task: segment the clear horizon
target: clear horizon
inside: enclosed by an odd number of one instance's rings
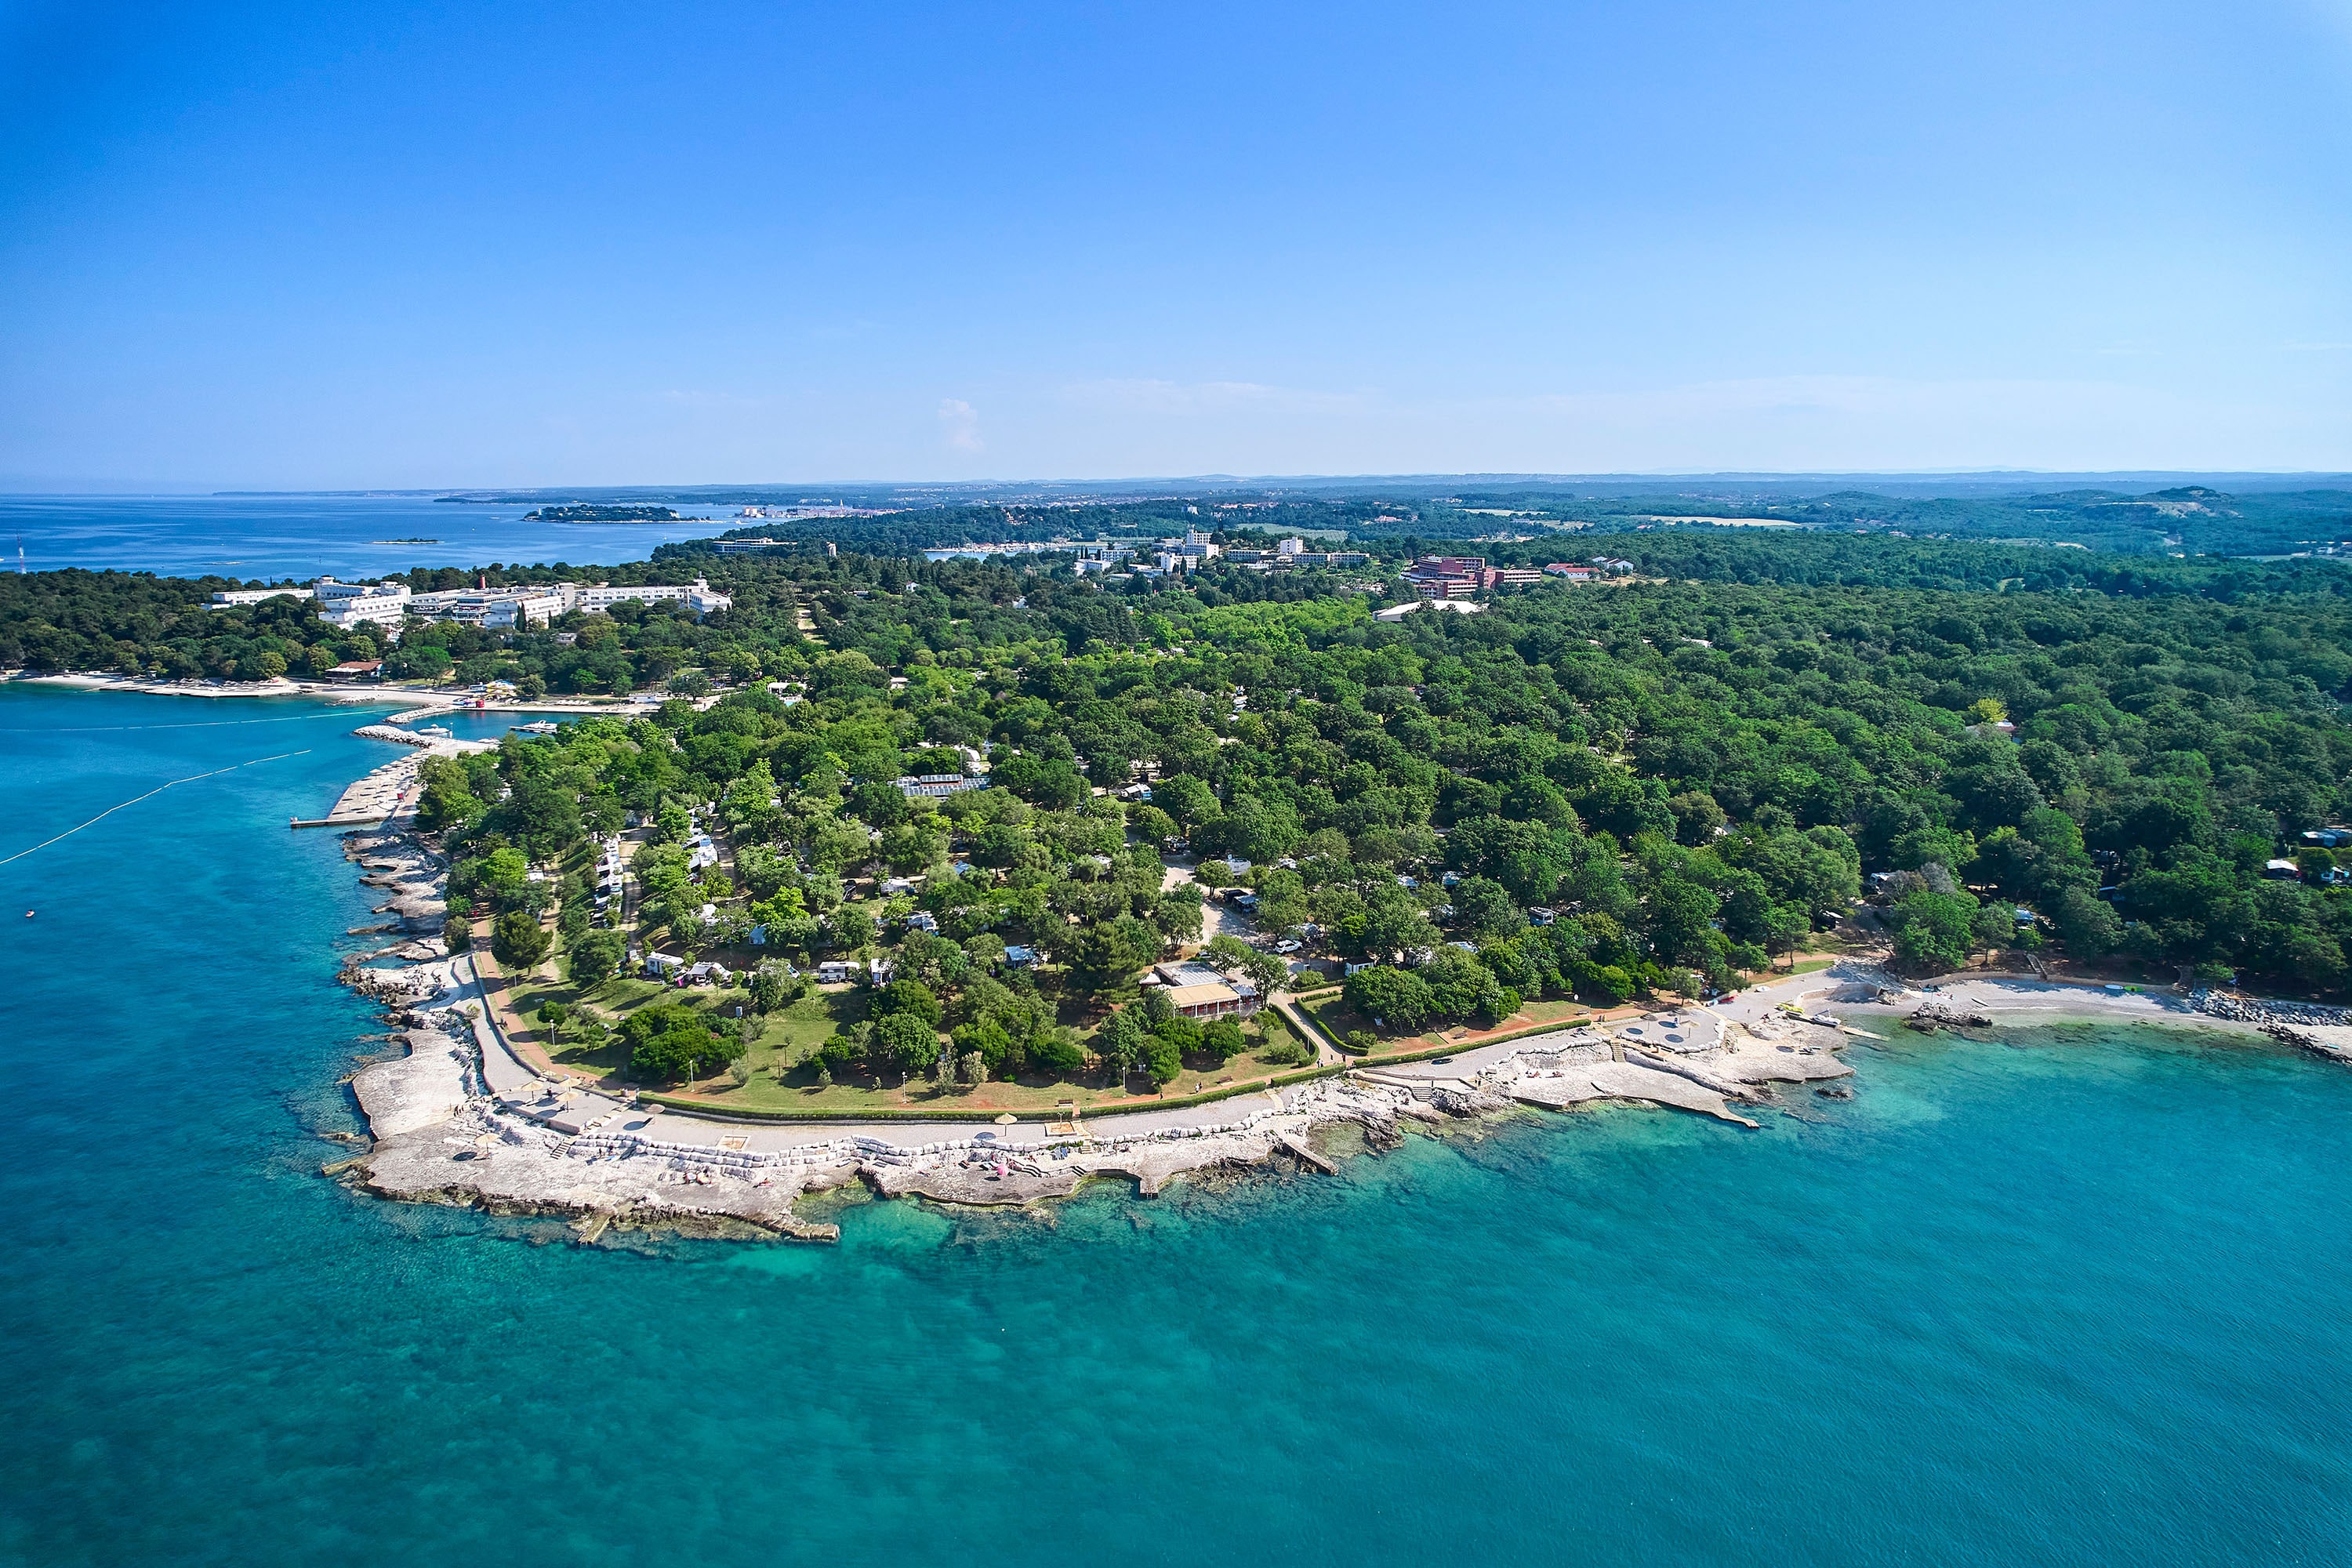
[[[1763,18],[1715,0],[1668,6],[1200,7],[1177,16],[1033,4],[979,16],[950,7],[435,12],[366,0],[329,13],[261,3],[184,13],[33,3],[0,16],[0,286],[13,304],[0,345],[0,489],[19,493],[1042,481],[1035,474],[1160,475],[2320,472],[2352,470],[2352,131],[2332,109],[2352,86],[2352,14],[2337,0],[2291,0],[2214,15],[2187,5],[1999,4],[1961,15],[1816,3]],[[892,480],[711,480],[713,473],[889,473]]]
[[[1337,489],[1354,485],[1412,486],[1468,481],[1499,485],[1636,485],[1671,481],[1800,485],[1806,481],[1884,481],[1916,485],[1937,480],[1999,481],[2106,480],[2126,485],[2252,480],[2263,482],[2352,479],[2352,469],[2043,469],[1986,468],[1967,469],[1662,470],[1579,474],[1512,471],[1250,475],[1222,473],[1056,477],[1033,475],[967,479],[850,478],[601,481],[572,484],[555,481],[512,485],[443,484],[213,489],[193,485],[110,488],[96,481],[87,489],[0,489],[0,499],[141,498],[205,499],[327,496],[466,496],[495,491],[530,495],[604,491],[665,493],[836,489],[846,491],[899,489],[1000,489],[1026,486],[1068,489],[1154,485],[1260,487],[1309,486]]]

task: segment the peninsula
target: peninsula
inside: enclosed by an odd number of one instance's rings
[[[1134,548],[960,556],[678,547],[588,591],[553,569],[425,573],[322,599],[141,577],[34,576],[0,584],[0,656],[31,670],[88,669],[93,627],[146,689],[320,689],[523,710],[514,729],[470,744],[390,726],[417,744],[318,820],[342,827],[388,899],[397,970],[350,972],[400,1012],[416,1054],[367,1069],[361,1098],[391,1106],[363,1177],[382,1192],[633,1213],[683,1207],[637,1162],[755,1173],[727,1213],[789,1231],[790,1194],[831,1176],[967,1202],[1028,1198],[1122,1172],[1148,1186],[1205,1162],[1329,1160],[1328,1128],[1378,1140],[1432,1117],[1629,1099],[1740,1120],[1773,1085],[1836,1089],[1844,1026],[1805,1022],[1820,1006],[1923,1008],[1922,978],[1994,969],[2082,1009],[2328,1043],[2352,935],[2352,734],[2343,721],[2352,620],[2331,564],[2263,567],[2041,552],[2042,576],[2014,573],[2015,552],[1783,530],[1581,534],[1583,559],[1354,537],[1360,550],[1318,552],[1237,520]],[[1782,986],[1804,1017],[1740,1008]],[[838,521],[902,535],[903,515]],[[2294,1016],[2240,995],[2300,998]]]

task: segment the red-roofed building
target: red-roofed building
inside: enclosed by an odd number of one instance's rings
[[[1402,580],[1410,586],[1428,596],[1445,598],[1468,598],[1486,585],[1486,564],[1483,557],[1424,556],[1402,572]]]

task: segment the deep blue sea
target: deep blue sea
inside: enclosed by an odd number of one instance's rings
[[[677,508],[688,521],[659,524],[575,524],[521,521],[532,506],[447,503],[423,497],[288,496],[62,497],[0,496],[0,570],[15,569],[20,543],[27,571],[119,568],[184,576],[219,575],[247,580],[310,579],[322,574],[355,580],[422,566],[611,563],[646,560],[659,542],[713,536],[734,525],[730,506],[695,505]]]
[[[0,856],[173,779],[279,756],[165,791],[0,869],[9,984],[0,994],[8,1099],[0,1133],[0,1564],[1281,1563],[2219,1564],[2352,1562],[2352,1184],[2346,1176],[2352,1072],[2262,1046],[2077,1028],[1990,1046],[1916,1038],[1861,1048],[1852,1103],[1794,1096],[1756,1132],[1654,1110],[1546,1117],[1352,1163],[1339,1177],[1265,1176],[1181,1186],[1154,1202],[1098,1191],[1043,1219],[858,1203],[836,1247],[669,1242],[581,1250],[558,1226],[372,1202],[317,1175],[357,1122],[342,1086],[372,1017],[330,980],[369,903],[331,836],[287,831],[390,749],[349,735],[356,718],[298,704],[0,689]]]

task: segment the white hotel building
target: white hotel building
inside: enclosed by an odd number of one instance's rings
[[[731,598],[698,578],[688,585],[586,585],[566,583],[501,589],[461,589],[412,595],[408,613],[429,619],[446,619],[486,627],[512,627],[526,620],[541,625],[572,610],[604,611],[627,599],[646,603],[680,600],[698,616],[731,606]]]
[[[569,583],[495,589],[469,588],[415,594],[402,583],[347,584],[324,575],[307,586],[217,591],[207,607],[215,610],[258,604],[278,596],[316,600],[320,619],[342,628],[371,622],[395,630],[408,616],[486,626],[513,626],[526,619],[541,625],[571,610],[603,611],[627,599],[646,603],[682,600],[697,616],[731,607],[731,598],[698,578],[688,585],[585,585]]]
[[[315,600],[320,619],[343,629],[363,623],[373,623],[397,629],[413,598],[406,584],[389,580],[380,583],[344,583],[327,575],[306,586],[257,590],[227,590],[215,593],[207,608],[217,610],[257,604],[279,596]]]

